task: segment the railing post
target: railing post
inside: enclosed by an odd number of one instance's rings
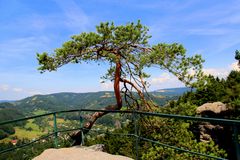
[[[83,126],[83,117],[81,115],[81,110],[79,113],[79,119],[81,132],[81,144],[83,147],[84,143],[84,139]]]
[[[234,125],[233,128],[233,138],[235,146],[235,148],[236,156],[237,160],[240,160],[240,149],[238,135],[238,126]]]
[[[54,144],[55,148],[58,148],[58,134],[57,121],[56,113],[53,113],[54,123]]]
[[[138,150],[139,145],[138,147],[139,143],[139,139],[138,128],[138,119],[137,115],[135,111],[133,111],[133,116],[134,124],[134,128],[135,142],[135,147],[136,155],[135,159],[138,160],[139,154],[138,156],[139,152],[139,148]]]

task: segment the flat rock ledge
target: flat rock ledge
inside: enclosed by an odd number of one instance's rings
[[[206,103],[201,106],[198,107],[196,111],[199,115],[200,114],[206,111],[210,111],[216,113],[214,114],[218,114],[220,113],[228,110],[227,105],[222,103],[223,102],[215,102],[213,103]]]
[[[49,149],[45,150],[42,154],[34,158],[33,160],[134,160],[131,158],[118,155],[113,155],[102,151],[98,149],[95,149],[95,147],[79,147],[75,146],[75,147],[66,148],[54,149]]]

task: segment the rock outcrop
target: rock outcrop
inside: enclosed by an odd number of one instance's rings
[[[221,148],[227,151],[229,157],[227,158],[232,159],[236,158],[235,157],[234,149],[232,139],[232,128],[229,126],[221,125],[213,123],[205,122],[200,122],[202,123],[197,123],[197,126],[193,127],[196,129],[194,134],[199,136],[199,141],[201,141],[207,143],[211,141],[213,141]],[[222,118],[229,117],[230,112],[231,113],[226,104],[224,104],[221,102],[215,102],[213,103],[206,103],[201,106],[198,107],[196,111],[198,115],[199,113],[202,117],[217,118]]]
[[[197,108],[196,112],[198,113],[196,114],[201,114],[205,112],[212,112],[216,114],[218,114],[222,112],[224,112],[228,110],[227,105],[226,105],[221,102],[216,102],[212,103],[206,103],[201,106]]]
[[[78,146],[67,148],[53,149],[49,149],[45,150],[42,154],[34,158],[33,160],[133,160],[133,159],[126,157],[118,155],[112,155],[105,152],[101,152],[104,150],[104,145],[99,144],[97,145],[96,145],[88,147],[76,147]]]

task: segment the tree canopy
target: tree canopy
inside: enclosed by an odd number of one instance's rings
[[[235,53],[235,59],[238,60],[238,65],[240,68],[240,51],[238,50],[236,50]]]
[[[107,71],[106,75],[101,78],[110,80],[115,82],[115,91],[116,89],[116,83],[123,83],[124,85],[125,94],[130,94],[130,91],[126,85],[130,85],[135,91],[141,91],[146,90],[147,84],[145,80],[149,75],[143,72],[144,67],[158,66],[161,69],[166,70],[176,76],[187,85],[190,86],[195,79],[203,75],[201,70],[203,61],[200,55],[196,55],[192,57],[187,57],[185,48],[181,44],[175,43],[171,44],[161,43],[154,45],[149,45],[148,40],[151,36],[148,35],[148,28],[144,26],[138,21],[136,24],[132,23],[125,25],[116,26],[112,23],[102,23],[98,26],[96,26],[96,32],[82,33],[71,37],[71,40],[64,43],[61,48],[56,49],[52,55],[45,52],[41,54],[36,54],[40,65],[39,70],[42,72],[47,71],[54,71],[58,68],[68,63],[78,63],[92,61],[99,62],[106,61],[110,64],[110,68]]]
[[[92,61],[99,63],[104,61],[109,63],[110,66],[105,74],[102,78],[105,80],[113,81],[114,85],[113,86],[117,104],[108,106],[104,109],[111,109],[113,110],[122,108],[122,98],[126,101],[128,107],[132,109],[151,110],[153,104],[146,96],[148,84],[145,79],[150,76],[142,70],[147,67],[157,66],[162,70],[165,70],[176,76],[179,80],[183,82],[188,86],[193,86],[196,79],[203,76],[202,69],[202,65],[203,61],[200,55],[189,57],[186,54],[186,49],[181,44],[175,43],[172,44],[160,43],[152,45],[147,41],[152,37],[148,34],[149,29],[138,21],[137,23],[129,23],[125,25],[116,26],[112,23],[106,22],[96,26],[96,32],[84,32],[80,34],[72,36],[70,40],[64,43],[61,47],[56,49],[52,55],[45,52],[37,55],[40,67],[39,68],[40,72],[49,71],[55,71],[62,66],[69,63],[78,63]],[[91,120],[85,127],[90,128],[96,120],[96,119],[104,115],[104,113],[94,113]]]

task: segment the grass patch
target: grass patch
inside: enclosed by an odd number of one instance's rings
[[[44,135],[44,133],[39,130],[35,130],[29,131],[23,128],[17,127],[15,127],[15,134],[11,135],[10,138],[13,137],[17,137],[19,139],[23,139],[23,138],[27,139],[31,139],[29,140],[34,139],[40,137],[42,135]]]
[[[40,131],[39,126],[36,124],[32,122],[35,120],[31,119],[29,120],[28,121],[28,122],[25,126],[24,128],[27,128],[25,129],[30,128],[35,131]]]
[[[61,124],[65,123],[65,120],[62,118],[57,118],[57,124]],[[54,126],[53,123],[54,125],[53,118],[50,122],[49,120],[49,125],[53,127]]]
[[[42,132],[37,124],[33,123],[33,121],[35,120],[31,119],[29,120],[28,120],[26,125],[23,127],[15,127],[15,134],[11,135],[10,138],[13,137],[17,137],[19,139],[27,138],[28,139],[32,139],[40,137],[40,136],[46,134]]]
[[[47,113],[47,111],[40,109],[37,110],[32,113],[35,115],[39,115]]]
[[[25,126],[21,127],[14,127],[15,131],[15,134],[9,136],[1,140],[0,139],[0,143],[3,142],[8,143],[6,142],[10,142],[13,139],[28,139],[30,140],[38,138],[43,135],[47,135],[49,132],[53,132],[53,118],[51,117],[45,117],[41,120],[44,121],[40,124],[38,126],[34,120],[36,119],[31,119],[27,120]],[[57,126],[59,130],[67,128],[71,128],[78,125],[78,122],[76,121],[68,120],[64,120],[64,118],[57,118]],[[38,111],[34,113],[36,114],[39,113],[43,113],[43,111]]]
[[[5,138],[1,140],[0,139],[0,143],[8,143],[13,139],[9,137],[7,137]]]

